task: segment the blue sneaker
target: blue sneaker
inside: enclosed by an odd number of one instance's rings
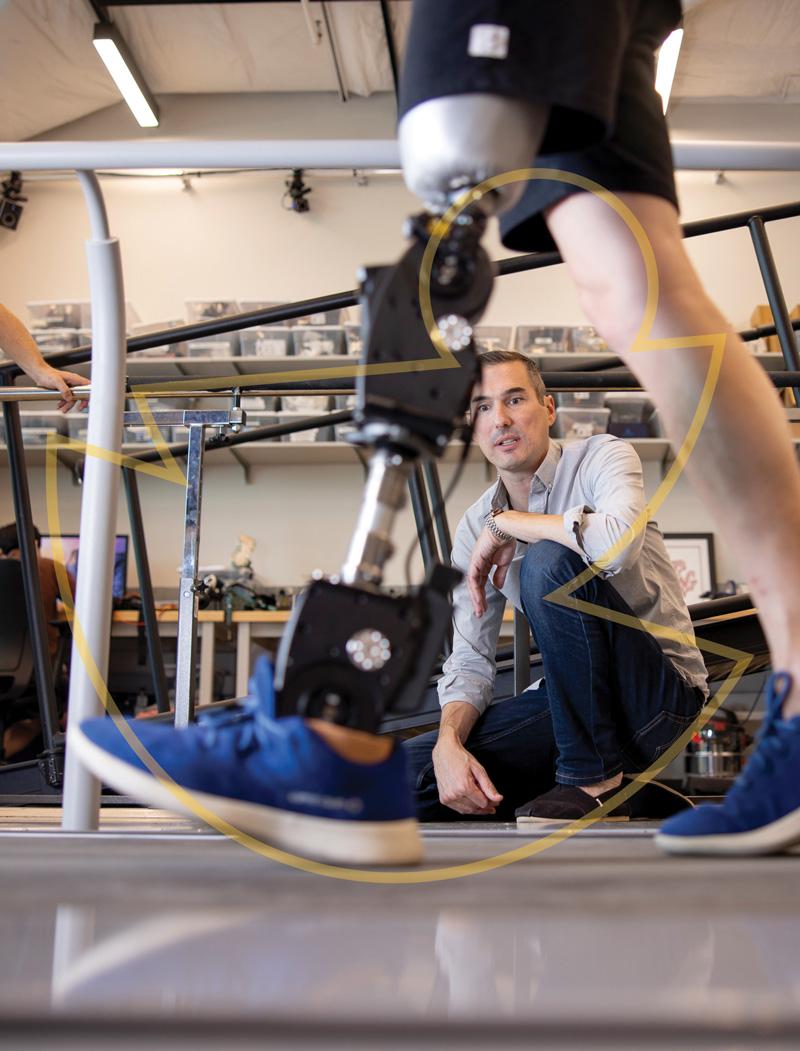
[[[767,690],[767,715],[755,750],[745,768],[720,805],[706,805],[682,812],[664,823],[656,839],[657,845],[667,852],[675,854],[758,855],[780,852],[800,843],[800,715],[786,721],[781,715],[782,705],[791,690],[792,677],[785,673],[775,673],[770,678]]]
[[[235,709],[217,712],[180,731],[165,723],[125,720],[126,734],[134,736],[161,771],[154,776],[126,739],[116,720],[106,717],[87,720],[74,730],[69,744],[94,775],[117,791],[155,807],[190,814],[194,814],[174,785],[190,793],[193,800],[236,828],[286,851],[342,865],[414,864],[422,858],[421,842],[402,749],[395,746],[385,760],[372,764],[349,761],[338,754],[299,717],[275,719],[272,669],[265,657],[256,665],[252,697]]]

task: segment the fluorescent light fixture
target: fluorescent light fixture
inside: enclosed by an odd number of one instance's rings
[[[93,44],[129,108],[141,127],[157,127],[159,123],[159,113],[157,105],[137,67],[135,62],[122,36],[111,23],[99,22],[94,26]]]
[[[663,112],[667,112],[668,104],[677,65],[684,32],[682,27],[672,32],[662,45],[658,54],[655,83],[656,91],[662,96]]]

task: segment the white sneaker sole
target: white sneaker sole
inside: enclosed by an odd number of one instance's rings
[[[755,856],[779,853],[800,844],[800,807],[784,817],[752,831],[738,833],[697,836],[681,836],[658,833],[655,838],[656,845],[667,853],[686,855]]]
[[[272,846],[303,857],[346,866],[412,865],[421,861],[423,852],[418,824],[415,818],[381,822],[371,822],[318,817],[200,792],[194,790],[191,795],[200,805],[237,830],[247,833]],[[109,754],[87,738],[80,728],[73,728],[70,745],[83,764],[98,778],[116,791],[135,798],[149,806],[195,817],[201,816],[183,804],[167,783]]]

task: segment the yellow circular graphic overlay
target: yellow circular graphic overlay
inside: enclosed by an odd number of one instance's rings
[[[389,365],[394,373],[460,366],[443,342],[432,311],[430,289],[431,266],[442,239],[463,209],[493,189],[516,182],[539,179],[566,183],[601,198],[627,225],[639,247],[645,267],[647,290],[645,309],[631,352],[682,347],[712,347],[712,357],[694,416],[671,467],[639,518],[598,561],[549,596],[548,600],[645,631],[657,638],[668,638],[697,645],[701,649],[732,660],[732,670],[715,695],[686,730],[653,766],[623,785],[598,816],[594,813],[510,850],[478,860],[444,867],[394,870],[358,869],[324,863],[279,849],[227,823],[174,781],[145,750],[117,707],[94,660],[77,616],[58,538],[61,534],[57,486],[57,449],[64,445],[182,485],[186,482],[150,415],[148,424],[156,446],[162,450],[163,466],[139,463],[135,458],[51,436],[48,440],[46,466],[48,529],[53,536],[59,584],[77,649],[95,689],[129,746],[153,775],[173,794],[176,804],[227,837],[272,861],[327,878],[374,884],[416,884],[458,879],[490,871],[536,856],[594,824],[650,781],[683,750],[691,738],[725,701],[753,658],[749,654],[572,598],[572,594],[630,544],[646,526],[649,517],[661,506],[683,471],[707,417],[719,375],[727,333],[654,339],[649,338],[658,303],[658,271],[654,252],[645,230],[623,200],[592,180],[576,174],[555,169],[533,167],[495,175],[463,194],[434,225],[420,266],[419,299],[425,324],[440,360],[425,359]],[[357,375],[372,371],[370,366],[350,366],[341,375]],[[186,386],[190,381],[163,384],[164,390]],[[143,417],[151,411],[137,398]],[[218,386],[232,379],[227,377],[216,380]]]

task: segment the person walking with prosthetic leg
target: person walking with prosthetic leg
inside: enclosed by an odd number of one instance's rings
[[[693,420],[712,360],[714,338],[722,333],[724,352],[709,412],[687,467],[690,477],[739,563],[750,567],[749,587],[767,635],[776,672],[769,685],[769,716],[754,757],[722,807],[684,812],[664,825],[658,841],[668,851],[739,853],[777,851],[800,842],[800,476],[772,385],[706,294],[683,249],[666,124],[654,86],[654,52],[681,18],[678,0],[536,0],[415,0],[401,88],[400,147],[407,185],[427,204],[430,222],[417,223],[417,244],[461,193],[491,177],[534,166],[572,174],[570,180],[510,184],[484,194],[464,221],[479,235],[490,217],[499,215],[505,245],[527,251],[558,247],[590,321],[633,370],[656,402],[672,441],[681,442]],[[307,769],[290,763],[293,745],[274,716],[271,685],[262,680],[247,711],[216,725],[168,732],[156,753],[165,758],[198,741],[200,780],[216,768],[212,796],[237,800],[247,793],[240,751],[257,756],[286,790],[264,796],[264,807],[291,815],[290,825],[319,816],[320,798],[341,801],[327,815],[346,832],[356,809],[379,823],[385,815],[366,806],[366,795],[380,796],[377,782],[351,794],[331,790],[350,775],[332,763],[323,790],[301,791]],[[390,549],[385,539],[399,504],[391,495],[405,463],[446,445],[448,428],[426,433],[433,395],[427,371],[402,374],[402,362],[419,356],[419,344],[383,324],[385,360],[400,363],[392,382],[402,393],[403,411],[418,393],[424,412],[379,418],[394,395],[388,381],[375,398],[362,386],[360,407],[380,423],[383,446],[358,520],[359,560],[348,588],[362,591],[365,604],[377,610],[374,592]],[[314,706],[303,709],[305,692],[293,689],[294,657],[302,654],[302,623],[297,620],[279,666],[278,709],[319,712],[319,722],[293,717],[301,735],[313,734],[352,766],[388,761],[389,743],[371,737],[380,689],[359,690],[357,677],[348,673],[348,689],[367,703],[343,704],[343,687],[327,692],[319,681]],[[661,349],[634,352],[647,300],[647,278],[639,245],[620,215],[602,197],[579,188],[596,184],[615,196],[648,240],[657,265],[659,293],[650,339],[664,341]],[[447,282],[485,281],[486,267],[464,223],[445,251],[430,286],[441,304]],[[83,758],[98,776],[111,779],[111,758],[132,767],[131,748],[120,746],[121,730],[85,724]],[[485,287],[462,313],[435,314],[441,335],[455,351],[489,299]],[[325,668],[344,668],[337,617],[313,621],[329,638]],[[375,294],[366,334],[367,356],[377,349],[379,320],[389,316],[392,296]],[[377,677],[361,663],[363,681],[380,682],[399,650],[376,642],[376,655],[385,662]],[[401,606],[379,634],[391,644]],[[386,820],[410,820],[411,798],[404,794],[404,818],[386,810]],[[285,846],[284,823],[276,823],[268,841]],[[178,784],[196,785],[183,769],[174,768]],[[304,850],[317,854],[313,832],[304,838]],[[346,726],[334,726],[344,710],[355,713]],[[762,539],[766,508],[771,530],[768,544]],[[411,250],[396,271],[419,260]],[[458,400],[447,414],[452,434]],[[475,377],[466,369],[464,399]],[[420,856],[410,838],[406,859]],[[413,298],[404,298],[409,319],[414,313]],[[403,778],[395,773],[391,784],[399,793]],[[265,724],[277,729],[263,740]]]

